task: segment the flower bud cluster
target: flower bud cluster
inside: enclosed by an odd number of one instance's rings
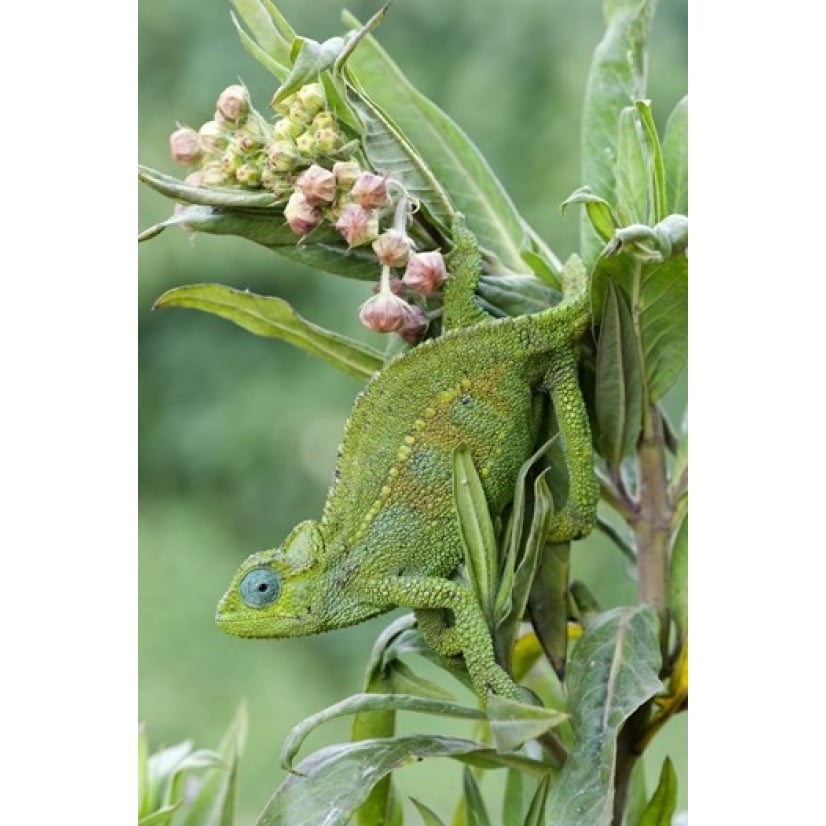
[[[427,297],[439,290],[448,274],[440,251],[419,251],[407,232],[413,213],[407,193],[398,181],[360,166],[331,112],[327,109],[323,85],[311,82],[273,105],[277,118],[271,124],[252,107],[246,87],[231,85],[218,97],[214,117],[196,130],[182,126],[170,136],[170,151],[174,161],[194,169],[187,177],[188,183],[208,187],[241,186],[250,189],[268,189],[283,203],[285,221],[296,236],[304,237],[323,224],[335,229],[351,249],[370,245],[381,268],[381,280],[374,293],[360,308],[359,317],[366,327],[379,332],[395,332],[412,344],[421,339],[429,321],[424,309]]]

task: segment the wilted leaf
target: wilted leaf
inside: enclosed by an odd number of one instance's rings
[[[620,608],[609,611],[598,617],[579,641],[569,662],[568,675],[569,709],[575,735],[574,745],[556,783],[548,796],[545,822],[550,826],[610,826],[612,817],[617,736],[622,725],[636,710],[663,688],[657,675],[661,664],[656,614],[650,606],[643,605],[633,608]]]
[[[164,293],[155,303],[155,308],[181,307],[197,309],[227,319],[257,335],[285,340],[321,358],[354,378],[365,380],[382,367],[383,357],[372,348],[308,322],[295,312],[289,304],[281,299],[262,296],[216,284],[197,284],[174,288]]]
[[[613,237],[615,229],[621,223],[610,204],[603,198],[593,193],[590,187],[584,185],[571,194],[560,206],[560,210],[563,214],[568,206],[576,204],[584,204],[587,215],[595,231],[606,242]]]

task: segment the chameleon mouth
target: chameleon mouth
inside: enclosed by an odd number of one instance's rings
[[[216,614],[215,621],[219,628],[226,633],[233,636],[251,639],[272,639],[292,636],[296,635],[291,629],[300,625],[298,616],[282,614],[278,617],[280,627],[274,628],[272,621],[260,622],[254,617],[236,615],[231,612],[223,612],[219,610]],[[281,626],[281,621],[285,621],[286,627]]]

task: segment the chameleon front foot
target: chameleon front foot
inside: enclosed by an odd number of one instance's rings
[[[446,657],[462,655],[475,692],[484,704],[490,692],[514,699],[520,699],[520,689],[496,661],[491,636],[483,615],[472,593],[455,582],[435,577],[399,577],[382,581],[376,587],[397,606],[415,609],[420,630],[426,642],[436,653]],[[453,624],[448,626],[441,613],[446,610],[453,614]]]

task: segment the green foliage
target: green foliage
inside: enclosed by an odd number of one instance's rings
[[[593,333],[582,345],[581,372],[593,428],[602,498],[598,527],[620,547],[638,582],[639,605],[602,610],[586,585],[569,579],[577,544],[550,542],[549,524],[567,506],[569,477],[555,416],[547,411],[535,453],[521,469],[508,512],[494,519],[469,451],[456,445],[454,503],[465,547],[464,582],[475,595],[490,629],[499,661],[524,688],[520,701],[492,695],[483,711],[459,702],[436,681],[444,673],[469,684],[462,659],[440,657],[428,648],[410,617],[399,617],[380,634],[369,660],[363,692],[339,701],[297,724],[283,742],[282,765],[290,770],[257,820],[257,824],[401,824],[406,822],[484,824],[497,821],[484,792],[491,769],[506,776],[502,822],[508,825],[620,824],[627,805],[628,825],[668,824],[677,807],[677,776],[668,758],[653,796],[647,800],[638,756],[663,725],[687,706],[687,434],[678,457],[670,457],[662,404],[685,370],[687,357],[687,98],[673,109],[660,142],[646,87],[649,40],[655,2],[605,2],[606,32],[593,57],[583,111],[581,184],[562,206],[583,205],[581,249],[590,277]],[[281,83],[272,101],[277,104],[318,78],[341,131],[351,137],[353,158],[395,180],[418,204],[410,232],[420,245],[455,249],[454,218],[460,212],[482,247],[482,274],[475,301],[490,314],[518,316],[538,312],[560,302],[561,261],[518,210],[482,153],[457,123],[415,87],[374,37],[384,9],[361,31],[353,15],[344,14],[348,31],[319,42],[297,35],[269,0],[233,0],[235,22],[247,51]],[[141,234],[144,241],[175,225],[207,235],[236,236],[312,268],[358,280],[375,280],[379,271],[369,245],[350,248],[330,225],[313,230],[299,241],[284,221],[285,197],[230,186],[208,189],[144,167],[138,177],[156,191],[185,205]],[[242,709],[216,752],[193,751],[189,741],[149,756],[144,732],[139,736],[139,823],[230,826],[234,819],[238,758],[243,747],[245,720]],[[188,307],[226,319],[262,337],[287,341],[362,382],[382,367],[386,359],[373,347],[304,319],[287,300],[218,284],[194,284],[165,291],[156,307]],[[462,765],[462,793],[453,821],[418,799],[405,800],[395,779],[400,769],[435,758]],[[474,737],[397,732],[399,712],[472,722]],[[321,748],[291,767],[307,735],[344,716],[353,716],[351,741]],[[430,320],[427,338],[441,334],[441,295],[416,300]],[[194,797],[182,794],[187,775],[207,772]],[[521,124],[502,124],[517,146]],[[639,516],[659,507],[649,522]]]

